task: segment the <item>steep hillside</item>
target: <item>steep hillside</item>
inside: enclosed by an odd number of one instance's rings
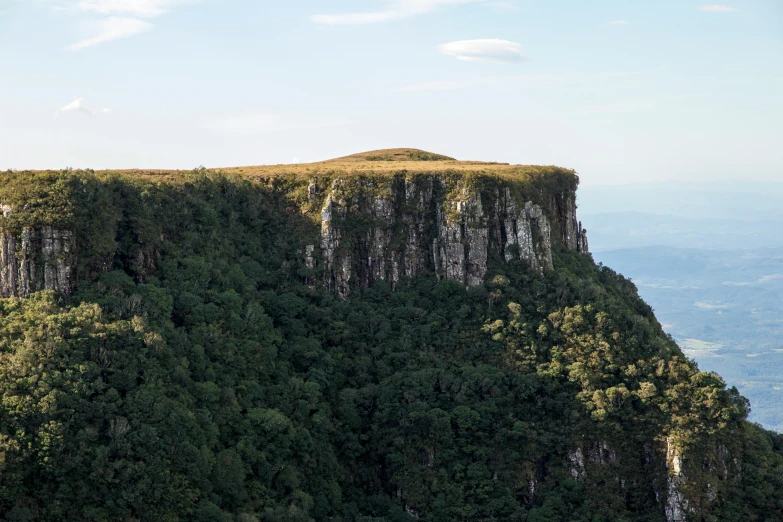
[[[460,520],[779,520],[783,515],[783,438],[746,423],[747,402],[714,374],[700,372],[668,338],[632,284],[606,267],[596,266],[588,252],[586,232],[576,218],[576,173],[560,168],[464,162],[411,148],[371,152],[316,164],[238,168],[219,171],[7,172],[0,175],[0,509],[5,520],[447,521]]]

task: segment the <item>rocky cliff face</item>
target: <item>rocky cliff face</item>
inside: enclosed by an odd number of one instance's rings
[[[432,167],[424,160],[410,164],[389,162],[352,171],[351,163],[339,168],[319,167],[310,179],[301,175],[286,178],[285,170],[275,176],[254,178],[258,191],[274,191],[282,178],[288,183],[280,196],[290,201],[293,209],[319,218],[309,241],[301,231],[301,262],[316,274],[313,281],[345,298],[353,288],[365,288],[382,279],[394,287],[403,279],[423,275],[458,281],[469,287],[482,285],[490,267],[521,260],[541,273],[553,269],[553,249],[557,246],[580,252],[588,252],[586,233],[576,217],[576,175],[557,168],[529,168],[480,163],[465,165],[456,162]],[[67,226],[52,226],[52,218],[62,214],[52,210],[42,218],[32,219],[24,197],[3,203],[0,224],[0,296],[24,296],[44,288],[67,294],[72,293],[77,277],[75,232]],[[101,259],[91,245],[82,245],[80,260],[93,266],[92,275],[129,261],[115,258],[114,246],[131,241],[137,244],[135,262],[125,267],[138,279],[154,274],[157,245],[150,244],[149,237],[169,237],[173,231],[155,230],[155,226],[143,231],[117,229],[124,203],[102,218],[101,224],[79,222],[91,231],[78,237],[94,237],[94,229],[106,230],[107,239],[99,248]],[[69,208],[84,208],[84,203],[61,197]],[[162,209],[148,209],[152,214]],[[301,190],[305,197],[295,196]]]
[[[43,290],[53,290],[67,295],[73,290],[76,260],[76,247],[73,233],[68,230],[60,230],[47,225],[39,228],[25,227],[19,233],[0,229],[0,297],[20,296],[25,298],[32,292]],[[13,210],[10,205],[2,205],[3,216],[8,217]]]
[[[429,273],[440,279],[456,280],[468,286],[483,284],[489,263],[522,260],[540,272],[553,269],[553,241],[580,252],[588,252],[586,233],[576,217],[575,191],[553,195],[544,206],[513,193],[513,184],[502,184],[491,189],[461,186],[438,175],[378,179],[333,179],[324,190],[313,180],[308,188],[312,204],[320,205],[320,238],[303,250],[305,265],[321,272],[324,286],[345,298],[353,287],[368,287],[378,280],[388,281],[393,287],[403,278]],[[19,232],[0,229],[0,296],[26,296],[35,291],[47,289],[69,295],[75,286],[77,250],[73,231],[44,226],[25,227]],[[8,205],[2,205],[5,218],[14,210]]]
[[[320,243],[325,285],[345,297],[352,287],[367,287],[377,280],[387,281],[394,287],[402,277],[413,277],[429,270],[440,279],[452,279],[473,287],[483,283],[489,263],[495,260],[502,262],[522,260],[541,272],[553,269],[552,242],[558,242],[572,250],[588,253],[586,233],[576,217],[575,191],[554,194],[542,205],[515,193],[513,183],[500,183],[493,187],[462,186],[439,175],[399,176],[383,180],[337,179],[330,182],[321,211],[321,234]],[[316,245],[310,245],[306,248],[308,264],[315,266],[312,255]],[[310,196],[318,192],[317,180],[310,183]]]
[[[667,484],[667,496],[665,511],[667,522],[685,522],[689,511],[689,503],[684,493],[683,488],[688,482],[683,469],[683,458],[680,452],[676,447],[671,437],[667,439],[667,466],[669,473]]]
[[[741,470],[736,459],[731,458],[729,450],[718,441],[686,457],[672,436],[667,436],[663,444],[647,443],[641,448],[631,446],[631,452],[619,453],[606,440],[586,441],[570,450],[565,457],[565,466],[572,479],[583,482],[595,481],[593,474],[614,476],[614,480],[624,501],[628,501],[627,485],[633,483],[636,478],[623,473],[617,465],[624,461],[640,463],[650,479],[665,471],[666,481],[657,483],[651,479],[649,483],[657,503],[661,508],[666,522],[686,522],[690,520],[707,520],[703,516],[709,513],[718,497],[719,485],[741,479]],[[691,460],[689,470],[699,476],[697,482],[689,478],[686,469],[687,460]]]

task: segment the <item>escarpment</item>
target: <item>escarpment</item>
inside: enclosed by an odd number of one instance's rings
[[[574,172],[553,167],[532,167],[457,161],[440,155],[405,150],[359,155],[314,165],[303,173],[286,166],[250,168],[242,177],[251,180],[256,191],[281,197],[289,206],[316,226],[309,232],[301,234],[300,262],[315,273],[318,284],[344,298],[355,288],[368,288],[381,279],[395,288],[401,279],[423,276],[459,281],[468,287],[482,285],[489,268],[520,260],[542,274],[554,268],[553,249],[559,248],[588,253],[586,232],[576,217],[576,191],[578,180]],[[69,295],[78,280],[123,264],[141,279],[156,273],[155,262],[163,245],[156,238],[175,237],[180,231],[168,231],[162,216],[150,216],[157,225],[142,231],[122,230],[121,216],[132,202],[117,200],[112,208],[99,208],[94,215],[87,211],[85,221],[66,228],[54,224],[60,216],[52,211],[36,227],[25,222],[24,210],[3,202],[4,218],[0,223],[0,296],[26,296],[32,291],[47,289]],[[77,245],[74,227],[99,228],[109,239],[99,249]],[[134,256],[118,255],[119,243],[134,242]],[[70,207],[90,206],[74,192]],[[4,224],[11,213],[17,218],[15,230]],[[146,191],[163,189],[153,182]],[[166,209],[146,209],[154,215]]]
[[[312,164],[187,171],[0,172],[0,519],[27,520],[271,520],[332,521],[571,520],[662,522],[783,519],[783,438],[746,423],[748,403],[716,375],[698,370],[663,330],[631,281],[593,262],[576,206],[577,175],[569,169],[459,161],[422,151],[397,148]]]
[[[368,287],[378,280],[384,280],[394,286],[404,277],[410,278],[429,272],[439,279],[452,279],[469,286],[482,285],[490,263],[523,261],[541,273],[553,269],[553,243],[578,252],[587,253],[586,233],[576,217],[575,177],[573,187],[546,197],[537,197],[541,204],[525,198],[522,189],[526,188],[524,182],[482,179],[470,184],[460,177],[433,174],[397,175],[385,179],[339,178],[330,181],[320,213],[320,246],[323,258],[324,284],[345,297],[352,287]],[[316,191],[319,181],[313,180],[309,186]],[[306,252],[312,252],[315,245],[309,245]]]

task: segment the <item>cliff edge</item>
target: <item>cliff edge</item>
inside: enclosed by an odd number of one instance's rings
[[[368,152],[313,164],[228,168],[217,171],[253,184],[258,190],[274,192],[317,225],[318,237],[303,238],[302,261],[325,287],[345,298],[353,287],[368,287],[378,280],[388,281],[393,287],[402,279],[429,273],[440,279],[454,279],[470,287],[482,284],[491,264],[522,260],[542,273],[553,268],[552,249],[558,247],[588,253],[587,235],[576,215],[577,175],[572,171],[560,168],[463,161],[415,149],[390,149]],[[91,171],[87,173],[45,173],[67,187],[60,209],[31,208],[29,195],[45,187],[31,187],[33,172],[17,176],[22,189],[0,197],[3,213],[0,223],[0,296],[25,296],[42,289],[70,295],[80,277],[78,259],[86,254],[76,238],[92,241],[88,234],[78,234],[74,229],[86,225],[69,218],[94,204],[71,182],[116,184],[127,178],[152,190],[187,185],[190,174],[176,171]],[[120,220],[114,219],[86,226],[111,230]],[[113,265],[114,251],[100,252],[106,270]],[[159,255],[155,248],[141,248],[148,261]],[[89,220],[98,219],[107,209],[85,216]],[[166,236],[161,228],[152,236]],[[114,208],[115,214],[122,214],[122,208]]]

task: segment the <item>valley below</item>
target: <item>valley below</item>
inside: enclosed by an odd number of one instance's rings
[[[580,209],[589,235],[594,259],[633,280],[641,296],[654,310],[665,331],[671,335],[687,355],[696,361],[701,369],[719,373],[730,386],[737,386],[750,401],[752,410],[749,419],[775,431],[783,431],[783,284],[783,215],[779,205],[783,192],[783,183],[727,183],[707,184],[661,182],[585,188],[581,190]]]
[[[736,251],[658,247],[640,247],[594,252],[595,259],[632,278],[639,290],[640,295],[652,306],[665,331],[673,336],[686,355],[697,361],[701,369],[718,373],[731,385],[736,385],[751,402],[752,411],[749,419],[775,431],[783,431],[783,335],[783,248]]]

